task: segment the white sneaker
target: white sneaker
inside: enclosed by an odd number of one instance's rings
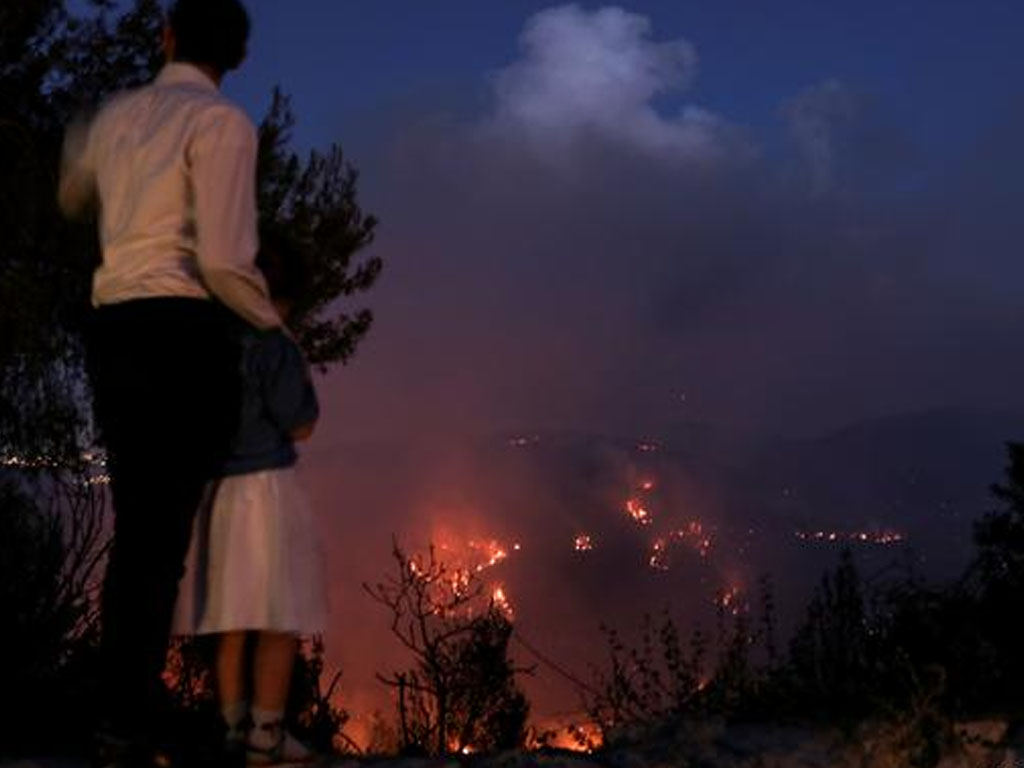
[[[260,731],[251,730],[246,747],[246,765],[251,766],[271,766],[306,765],[315,761],[318,757],[311,749],[285,730],[281,724],[271,724],[262,727]]]

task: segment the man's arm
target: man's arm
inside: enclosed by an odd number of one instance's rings
[[[63,146],[61,168],[58,192],[58,204],[63,214],[70,219],[80,218],[95,205],[97,196],[94,164],[92,160],[90,142],[91,128],[90,121],[85,115],[74,120],[67,128]]]
[[[213,111],[198,132],[189,153],[194,193],[198,264],[205,284],[216,297],[237,314],[257,328],[268,329],[281,326],[281,320],[269,299],[265,281],[254,263],[258,246],[256,202],[256,167],[257,139],[255,130],[247,118],[234,108]]]

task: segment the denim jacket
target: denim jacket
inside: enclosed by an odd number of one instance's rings
[[[260,331],[248,326],[240,331],[242,376],[241,415],[239,427],[223,471],[223,475],[234,475],[294,465],[297,458],[291,434],[294,429],[316,421],[319,413],[318,403],[307,365],[297,344],[280,329]]]

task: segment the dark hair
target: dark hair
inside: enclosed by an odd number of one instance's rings
[[[290,238],[273,228],[260,227],[260,247],[256,260],[257,267],[261,270],[267,282],[271,297],[293,303],[300,301],[308,296],[312,283],[312,269],[305,251]]]
[[[211,66],[223,74],[238,67],[245,57],[250,28],[249,15],[240,0],[175,0],[168,13],[168,22],[176,40],[174,58],[178,61]]]

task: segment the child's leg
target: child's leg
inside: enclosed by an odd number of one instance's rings
[[[243,729],[248,707],[245,701],[244,665],[246,633],[242,631],[221,633],[219,640],[216,662],[216,675],[217,689],[222,715],[228,728],[227,740],[240,740],[244,734]]]
[[[249,757],[250,765],[260,763],[262,758],[269,762],[306,762],[315,756],[309,749],[285,732],[283,720],[298,646],[297,636],[289,633],[259,632],[254,656],[253,729],[249,737],[250,748],[257,750],[256,755],[251,751]]]
[[[254,659],[253,686],[253,706],[259,710],[283,713],[286,705],[298,646],[297,636],[291,633],[265,632],[258,633]]]

